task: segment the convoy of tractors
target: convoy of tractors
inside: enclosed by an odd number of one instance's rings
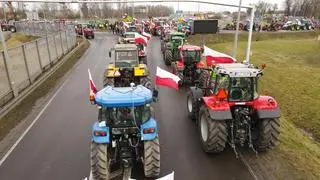
[[[207,153],[220,153],[228,147],[232,148],[237,156],[239,147],[247,147],[252,149],[255,153],[268,150],[277,145],[278,141],[280,124],[279,120],[280,114],[279,107],[275,99],[269,96],[259,95],[258,88],[258,81],[262,77],[265,66],[257,67],[246,62],[240,63],[236,62],[224,63],[217,59],[209,65],[204,59],[204,47],[188,44],[186,40],[187,32],[179,32],[173,27],[168,28],[163,26],[166,22],[155,22],[147,23],[141,20],[142,29],[135,26],[139,22],[124,22],[117,44],[109,52],[110,63],[106,67],[103,79],[104,88],[96,93],[94,97],[90,96],[90,101],[98,107],[98,121],[94,123],[92,130],[91,159],[91,171],[93,179],[98,180],[112,179],[117,174],[124,178],[130,177],[131,169],[134,163],[142,163],[144,174],[146,178],[157,178],[160,174],[160,160],[159,127],[154,115],[152,104],[157,102],[158,91],[150,77],[147,62],[153,61],[147,55],[146,44],[142,37],[148,32],[161,37],[161,47],[164,63],[171,69],[173,74],[180,78],[179,87],[184,86],[188,87],[189,91],[185,107],[188,111],[189,118],[199,126],[199,134],[202,150]]]

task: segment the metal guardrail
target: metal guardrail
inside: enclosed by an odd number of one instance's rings
[[[17,28],[18,32],[22,32],[30,35],[41,36],[43,37],[13,48],[8,49],[8,59],[5,59],[4,52],[0,50],[0,109],[34,83],[45,72],[56,64],[61,58],[75,47],[76,43],[76,35],[73,29],[68,28],[60,29],[61,27],[54,26],[48,31],[43,28],[40,23],[30,23],[28,24],[17,24]]]

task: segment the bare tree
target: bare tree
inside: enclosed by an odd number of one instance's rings
[[[285,0],[284,4],[285,2],[285,14],[287,15],[291,15],[291,9],[293,4],[293,0]]]
[[[88,8],[87,3],[82,3],[81,6],[80,10],[81,10],[83,17],[83,18],[87,19],[88,17]]]

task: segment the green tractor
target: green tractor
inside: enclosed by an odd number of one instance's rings
[[[161,50],[163,54],[163,58],[165,62],[166,65],[171,65],[172,62],[178,60],[179,58],[179,54],[178,47],[184,44],[185,44],[186,38],[186,37],[185,33],[175,32],[171,32],[167,34],[166,34],[162,42],[161,43]]]

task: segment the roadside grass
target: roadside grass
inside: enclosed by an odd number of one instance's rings
[[[23,35],[25,34],[22,33],[12,33],[11,36],[11,38],[6,41],[6,44],[7,48],[11,48],[16,47],[23,44],[34,40],[40,38],[36,36]],[[0,50],[3,50],[3,47],[1,43],[0,46]]]
[[[286,33],[269,35],[273,33],[260,34],[260,40],[252,42],[252,52],[251,63],[258,65],[265,63],[267,64],[264,75],[260,80],[259,85],[260,93],[272,96],[278,101],[281,111],[281,127],[280,144],[274,151],[270,151],[264,154],[260,154],[258,158],[254,156],[248,155],[250,163],[258,171],[264,171],[266,175],[260,179],[274,179],[269,177],[271,175],[276,179],[320,179],[320,146],[318,142],[320,141],[320,76],[320,41],[316,39],[320,32],[312,32],[308,33]],[[232,48],[233,35],[227,35],[223,34],[211,39],[206,38],[208,47],[227,54],[231,54]],[[237,54],[237,60],[241,61],[245,59],[245,53],[247,44],[244,35],[240,35]],[[191,37],[189,43],[200,44],[196,37]],[[257,38],[255,34],[253,39]],[[228,39],[220,39],[224,37]]]
[[[10,130],[20,123],[29,113],[32,109],[34,104],[36,104],[38,100],[47,95],[55,86],[59,81],[73,66],[78,60],[86,51],[90,44],[86,39],[85,42],[77,51],[73,53],[69,59],[55,72],[42,84],[38,87],[29,95],[18,105],[2,118],[0,120],[0,142],[10,131]],[[80,41],[79,38],[78,41]]]

